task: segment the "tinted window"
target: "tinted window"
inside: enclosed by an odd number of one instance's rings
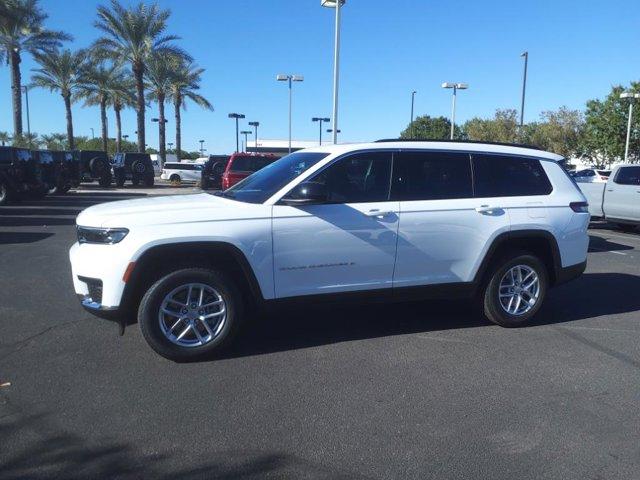
[[[391,152],[368,152],[354,154],[340,160],[327,168],[310,180],[324,184],[327,192],[327,203],[350,203],[387,201],[389,197],[391,166]]]
[[[180,169],[184,166],[183,165],[175,163],[165,163],[164,167],[166,168],[164,169]]]
[[[275,158],[268,157],[250,156],[238,156],[234,158],[229,171],[245,171],[254,172],[259,170],[263,168],[267,165],[274,162]]]
[[[539,161],[535,159],[518,157],[483,154],[472,154],[475,180],[475,197],[482,197],[545,195],[551,193],[552,187]]]
[[[394,157],[394,190],[393,197],[402,200],[426,200],[464,198],[473,197],[472,179],[470,158],[468,154],[460,153],[411,151],[398,153]]]
[[[271,163],[262,169],[246,178],[229,189],[217,194],[223,196],[250,203],[262,203],[302,173],[307,170],[327,156],[329,153],[319,153],[295,152]]]
[[[621,167],[618,172],[615,179],[615,183],[625,185],[640,185],[640,166],[635,166],[631,167]]]
[[[40,156],[39,156],[41,163],[45,164],[52,163],[54,159],[53,160],[53,155],[49,152],[40,152]]]

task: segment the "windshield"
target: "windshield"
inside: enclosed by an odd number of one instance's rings
[[[252,203],[262,203],[295,178],[324,158],[330,153],[295,152],[284,157],[268,165],[254,173],[224,192],[217,192],[216,194],[243,202]]]

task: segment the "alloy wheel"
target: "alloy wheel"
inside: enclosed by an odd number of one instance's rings
[[[531,267],[527,265],[518,265],[509,269],[501,279],[498,293],[499,297],[499,302],[504,311],[511,315],[518,316],[523,315],[530,311],[537,303],[540,293],[540,280],[536,271]]]

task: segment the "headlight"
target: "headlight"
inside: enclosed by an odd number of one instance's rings
[[[122,228],[101,228],[77,226],[77,235],[79,244],[85,243],[102,244],[114,244],[119,242],[125,238],[129,231],[128,229]]]

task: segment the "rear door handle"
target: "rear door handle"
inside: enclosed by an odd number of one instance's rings
[[[476,212],[484,214],[485,213],[491,214],[494,213],[501,211],[503,209],[500,207],[498,207],[486,205],[482,205],[479,207],[475,208]]]
[[[367,212],[365,212],[365,215],[369,217],[382,218],[388,215],[390,215],[394,213],[393,211],[382,211],[378,209],[372,209]]]

